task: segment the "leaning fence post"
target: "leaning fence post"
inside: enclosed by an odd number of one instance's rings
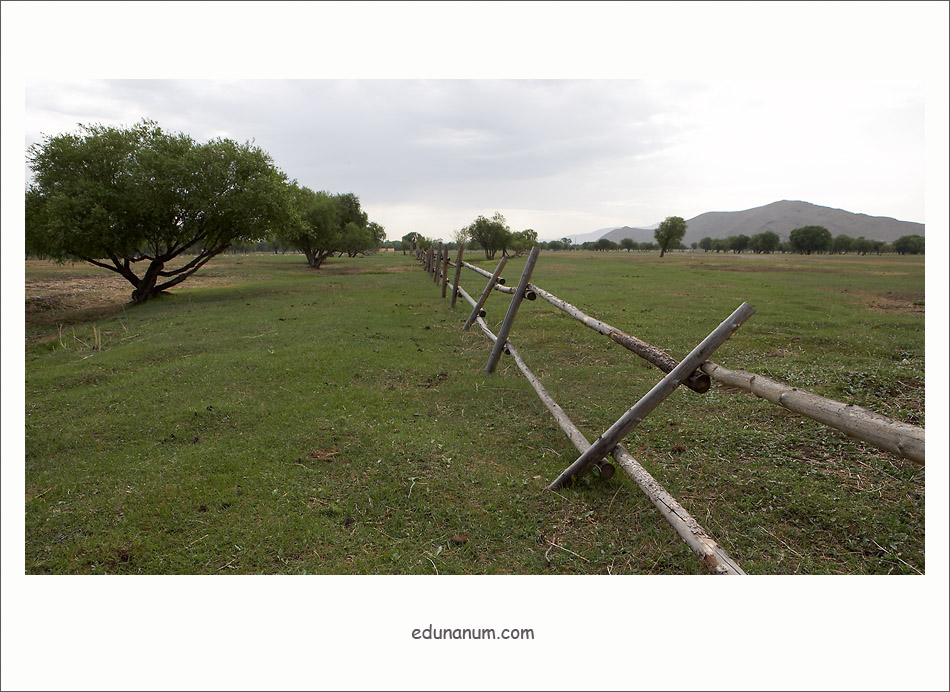
[[[463,327],[463,331],[468,330],[471,325],[479,314],[481,309],[492,291],[495,285],[500,279],[500,274],[508,260],[508,256],[503,256],[490,278],[483,291],[480,297],[476,303],[472,312]]]
[[[684,358],[679,364],[622,416],[546,488],[552,490],[562,487],[586,471],[595,460],[599,460],[607,454],[648,415],[663,401],[756,311],[745,302],[724,321]]]
[[[451,301],[451,308],[454,309],[458,295],[458,288],[462,263],[462,259],[464,247],[464,243],[459,243],[458,253],[456,263],[456,269],[453,283],[453,287]]]
[[[509,306],[505,319],[499,331],[488,362],[485,369],[486,374],[492,374],[504,348],[514,320],[523,299],[540,251],[538,247],[534,246],[529,255],[519,284]]]

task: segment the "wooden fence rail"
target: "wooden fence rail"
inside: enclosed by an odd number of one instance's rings
[[[612,456],[660,512],[663,517],[696,555],[703,566],[712,573],[740,575],[745,573],[728,554],[699,524],[649,473],[623,446],[617,444],[611,452]],[[505,352],[511,355],[520,370],[563,431],[579,452],[583,453],[590,448],[590,443],[548,392],[526,364],[520,354],[508,339]],[[491,341],[497,343],[497,338],[491,331],[482,317],[476,317],[476,323]],[[461,295],[474,307],[477,302],[460,288]],[[613,469],[605,463],[602,468]]]
[[[492,274],[463,260],[461,248],[455,262],[451,261],[444,246],[438,248],[416,249],[416,256],[437,283],[441,277],[443,298],[446,294],[449,266],[456,267],[451,306],[460,295],[474,308],[464,326],[476,323],[494,345],[485,371],[491,373],[502,352],[509,354],[580,455],[547,489],[554,489],[567,484],[590,467],[597,467],[606,478],[613,474],[613,468],[604,458],[608,453],[647,496],[709,571],[720,574],[745,574],[735,562],[619,443],[654,407],[681,383],[701,394],[709,389],[711,380],[747,392],[841,431],[850,436],[919,464],[924,465],[924,430],[849,404],[844,404],[749,372],[729,370],[709,360],[708,356],[755,311],[744,303],[680,363],[664,351],[586,314],[571,304],[529,282],[539,249],[533,247],[517,289],[505,286],[501,272],[508,258],[503,258]],[[667,374],[657,385],[591,445],[527,366],[508,338],[521,301],[540,297],[588,327],[610,338]],[[486,326],[484,305],[489,295],[495,290],[513,295],[505,320],[497,336]],[[459,277],[462,266],[489,279],[478,301],[461,287]]]

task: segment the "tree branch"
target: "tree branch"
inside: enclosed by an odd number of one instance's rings
[[[184,267],[172,273],[160,272],[159,276],[170,276],[177,273],[179,275],[172,279],[162,284],[156,285],[154,289],[155,293],[166,290],[182,282],[197,271],[217,253],[205,255],[200,263],[197,263],[191,270],[186,273],[181,273],[185,269]],[[193,262],[189,264],[195,264]]]

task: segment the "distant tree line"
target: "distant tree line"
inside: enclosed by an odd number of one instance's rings
[[[793,230],[785,242],[774,232],[766,231],[750,236],[744,234],[715,239],[706,237],[688,247],[674,236],[665,248],[658,242],[647,241],[638,242],[626,237],[617,242],[606,238],[575,244],[569,237],[548,241],[538,241],[536,232],[530,229],[512,234],[501,215],[496,213],[491,220],[481,216],[469,226],[453,233],[453,240],[444,244],[449,250],[457,249],[459,242],[464,242],[467,249],[484,250],[486,259],[493,259],[500,251],[503,255],[514,256],[522,254],[535,245],[545,251],[597,251],[658,252],[696,250],[719,253],[726,252],[737,254],[748,252],[759,254],[781,253],[818,254],[924,254],[924,237],[919,235],[904,236],[891,243],[859,237],[853,238],[843,234],[834,237],[821,226],[808,226]],[[409,251],[414,240],[417,247],[424,249],[439,242],[416,233],[405,234],[395,247],[405,252]]]
[[[925,244],[923,236],[915,235],[903,236],[892,243],[860,237],[852,238],[844,234],[833,236],[825,227],[812,225],[798,228],[790,232],[788,240],[783,242],[775,232],[767,231],[752,236],[740,235],[714,239],[706,237],[693,245],[695,249],[701,249],[705,251],[741,253],[747,251],[766,254],[776,252],[804,254],[845,254],[852,253],[861,255],[890,253],[905,254],[924,254]]]

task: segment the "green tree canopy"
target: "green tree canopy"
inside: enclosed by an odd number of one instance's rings
[[[844,234],[840,234],[835,236],[832,242],[832,251],[837,254],[844,254],[851,251],[854,239]]]
[[[682,240],[687,229],[685,220],[682,217],[670,216],[660,223],[654,234],[657,242],[660,248],[660,258],[664,255],[667,249],[671,247],[676,247]]]
[[[916,235],[903,236],[894,241],[893,246],[894,250],[901,255],[908,254],[924,254],[925,244],[924,236]]]
[[[769,254],[777,250],[780,245],[780,239],[778,235],[771,231],[764,231],[754,235],[750,238],[749,247],[752,251],[758,254],[760,253]]]
[[[798,228],[791,231],[789,237],[789,243],[792,251],[807,255],[829,251],[832,247],[832,237],[830,232],[825,227],[812,225]]]
[[[474,222],[464,229],[475,244],[483,250],[487,259],[494,259],[497,252],[506,250],[511,241],[511,232],[504,217],[497,211],[490,220],[480,215]]]
[[[537,232],[532,229],[527,229],[523,231],[511,233],[511,238],[506,249],[510,249],[513,256],[520,256],[529,251],[537,242]]]
[[[338,206],[334,196],[324,191],[316,192],[306,187],[302,187],[294,183],[293,194],[296,215],[294,224],[288,224],[277,230],[277,236],[305,254],[309,267],[316,269],[338,248],[342,234],[339,229],[338,220]]]
[[[735,253],[740,253],[748,248],[750,241],[750,237],[743,234],[735,236],[730,236],[727,240],[729,248]]]
[[[166,133],[154,121],[144,120],[130,128],[84,125],[78,133],[49,136],[29,149],[29,164],[34,176],[26,194],[26,251],[60,261],[79,260],[116,272],[133,284],[132,300],[138,304],[182,282],[237,239],[255,241],[268,235],[272,229],[294,221],[292,199],[285,175],[275,168],[269,155],[249,143],[239,144],[229,139],[215,139],[201,145],[184,134]],[[189,261],[173,262],[187,252]]]

